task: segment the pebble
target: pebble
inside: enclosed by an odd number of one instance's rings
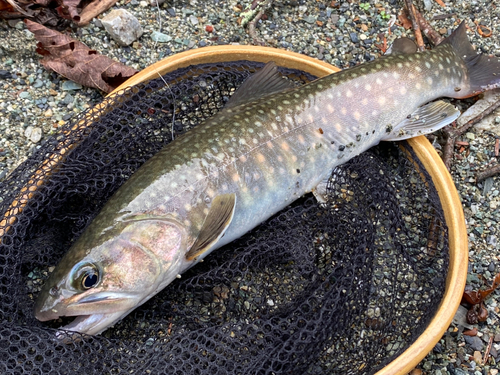
[[[192,25],[196,26],[199,22],[197,17],[193,15],[190,15],[189,17],[189,21]]]
[[[28,126],[25,130],[25,134],[24,132],[25,137],[29,139],[32,143],[37,143],[41,140],[42,136],[42,129],[38,127]]]
[[[113,39],[121,46],[128,46],[142,36],[143,30],[137,18],[125,9],[115,9],[106,16],[101,19],[103,26]]]
[[[73,81],[69,80],[63,82],[61,87],[63,91],[77,90],[81,90],[82,89],[82,85]]]
[[[166,43],[172,40],[172,37],[169,35],[159,32],[155,30],[151,34],[151,39],[156,42],[162,43]]]
[[[463,336],[465,340],[465,341],[472,349],[476,351],[480,351],[482,350],[484,345],[482,341],[479,337],[475,336]]]

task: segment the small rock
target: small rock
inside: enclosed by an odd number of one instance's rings
[[[359,43],[359,39],[357,33],[353,32],[349,34],[350,36],[351,41],[354,43]]]
[[[495,121],[496,124],[500,124],[500,116],[496,116],[494,121]]]
[[[480,351],[474,351],[473,358],[474,356],[474,362],[475,360],[476,364],[480,365],[482,362],[482,355]]]
[[[172,17],[175,17],[176,15],[175,9],[173,8],[168,8],[167,10],[168,14]]]
[[[477,351],[481,351],[483,348],[483,344],[482,340],[478,337],[476,336],[470,337],[472,336],[464,336],[464,338],[466,342],[473,350]]]
[[[166,43],[172,40],[172,37],[168,35],[155,30],[151,34],[151,39],[156,42],[162,43]]]
[[[44,116],[47,117],[51,117],[53,116],[53,112],[52,109],[49,108],[48,110],[44,112]]]
[[[31,142],[36,143],[40,141],[42,136],[42,129],[38,127],[29,126],[25,129],[25,133],[24,134]]]
[[[367,37],[365,34],[360,34],[359,37],[359,39],[364,41],[365,39],[366,41]]]
[[[101,19],[103,26],[113,39],[119,44],[123,46],[127,46],[131,44],[139,38],[143,34],[143,30],[137,18],[127,11],[123,9],[115,9],[106,16]]]
[[[9,71],[5,70],[0,70],[0,79],[7,79],[12,78],[12,74]]]
[[[424,7],[426,11],[430,11],[432,8],[432,1],[430,0],[424,0]]]
[[[36,79],[33,84],[34,89],[35,88],[39,88],[43,86],[43,81],[39,80],[41,79]]]
[[[312,16],[307,16],[303,17],[303,19],[306,23],[313,24],[315,23],[316,19]]]
[[[189,18],[189,22],[194,26],[198,24],[199,22],[196,16],[192,15],[190,15]]]
[[[209,25],[205,25],[207,26],[205,28],[206,32],[211,33],[213,32],[213,26]]]
[[[468,132],[467,134],[466,132],[466,137],[471,140],[474,140],[475,138],[475,134],[470,132]]]
[[[22,99],[29,99],[31,96],[29,92],[25,91],[24,91],[20,93],[19,96]]]
[[[500,342],[500,334],[496,334],[494,337],[494,341],[496,342]]]
[[[489,375],[496,375],[500,372],[499,371],[498,369],[490,369]]]
[[[487,237],[487,242],[488,244],[493,246],[496,247],[497,243],[497,236],[495,235],[491,235]],[[495,271],[495,266],[492,262],[488,268],[489,271],[491,272]],[[490,266],[493,265],[491,268],[492,268],[490,271]]]
[[[63,91],[78,90],[82,89],[82,85],[73,81],[64,81],[61,87]],[[57,96],[57,93],[56,94]]]

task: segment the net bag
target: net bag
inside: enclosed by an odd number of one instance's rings
[[[59,136],[47,140],[35,153],[0,184],[0,374],[157,374],[371,374],[384,367],[413,343],[432,318],[444,294],[448,267],[448,233],[441,204],[431,178],[408,143],[383,143],[334,170],[329,182],[327,204],[318,204],[311,194],[303,197],[238,240],[219,249],[102,335],[64,341],[56,338],[57,328],[71,319],[41,323],[33,315],[34,303],[46,277],[112,194],[136,169],[165,145],[220,110],[240,83],[264,64],[238,60],[226,63],[204,64],[183,68],[110,96],[101,105],[72,119]],[[300,85],[315,77],[296,70],[280,68],[282,74]]]

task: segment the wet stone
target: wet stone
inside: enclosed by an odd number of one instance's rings
[[[350,36],[351,41],[354,43],[359,43],[359,41],[358,34],[354,32],[349,34]]]

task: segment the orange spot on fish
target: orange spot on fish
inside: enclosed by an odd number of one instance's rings
[[[259,152],[256,156],[257,160],[261,163],[265,162],[265,160],[266,160],[264,155],[260,153]]]
[[[281,147],[283,150],[288,151],[289,151],[289,146],[287,142],[282,142]]]

